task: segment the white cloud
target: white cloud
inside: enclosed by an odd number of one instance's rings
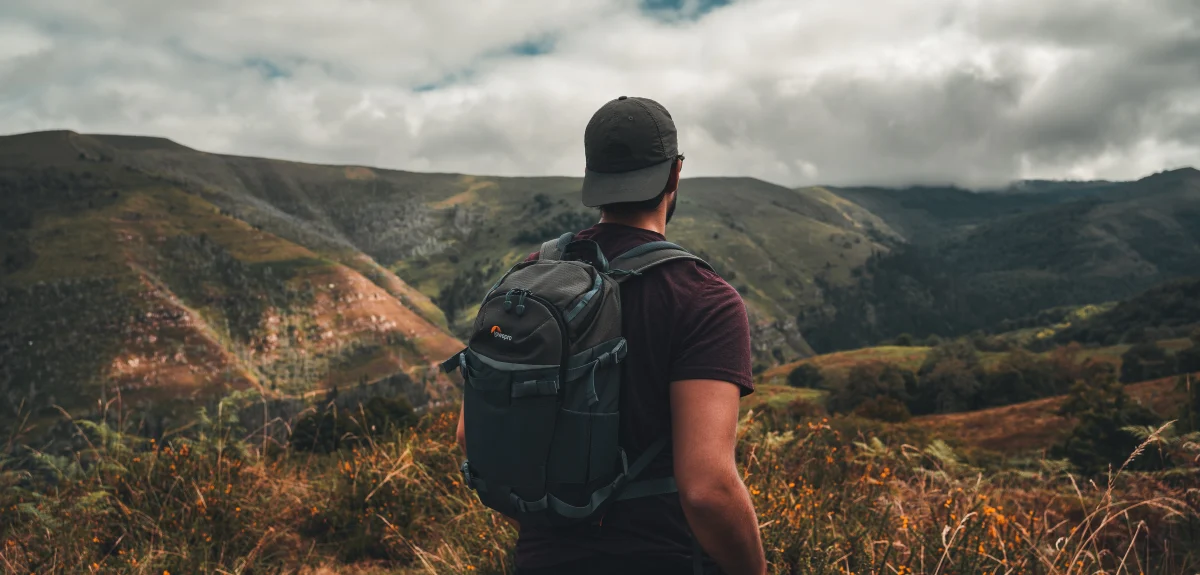
[[[751,175],[786,184],[952,182],[983,186],[1022,177],[1132,178],[1200,159],[1200,5],[1191,0],[810,0],[742,0],[698,16],[702,2],[688,1],[677,19],[646,13],[634,1],[282,0],[183,2],[144,0],[42,0],[0,11],[0,134],[51,128],[160,135],[200,149],[309,161],[504,175],[581,174],[583,126],[599,104],[620,94],[649,96],[665,104],[677,119],[689,175]],[[537,46],[545,54],[526,55],[522,46]]]

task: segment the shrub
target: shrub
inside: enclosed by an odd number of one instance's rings
[[[1023,349],[1017,349],[1006,355],[1000,362],[995,371],[986,374],[982,379],[979,399],[977,403],[980,407],[1008,405],[1064,393],[1069,387],[1071,380],[1060,377],[1056,372],[1056,366],[1052,361],[1043,359]]]
[[[339,408],[329,403],[322,404],[314,411],[299,418],[293,428],[290,438],[291,446],[298,451],[332,452],[342,448],[360,445],[369,438],[391,435],[397,429],[411,425],[415,422],[415,415],[409,402],[403,397],[388,398],[372,397],[365,402],[356,404],[354,408]]]
[[[810,388],[819,389],[823,387],[824,383],[824,378],[820,368],[813,364],[809,363],[802,363],[791,371],[787,377],[787,384],[792,387],[797,388]]]
[[[896,398],[884,396],[877,396],[861,402],[853,411],[854,415],[865,418],[894,423],[906,422],[910,419],[911,415],[906,405]]]
[[[1191,335],[1192,345],[1188,348],[1178,351],[1176,355],[1179,373],[1191,373],[1200,372],[1200,330],[1196,330]]]
[[[1139,446],[1141,439],[1126,428],[1159,424],[1161,420],[1153,412],[1130,398],[1116,378],[1115,370],[1108,363],[1094,363],[1089,366],[1087,378],[1076,382],[1071,388],[1067,400],[1060,409],[1058,414],[1074,418],[1077,422],[1071,432],[1054,450],[1056,456],[1065,458],[1086,473],[1100,473],[1112,467],[1119,467]],[[1152,453],[1133,461],[1132,469],[1160,469],[1165,463]]]
[[[858,363],[851,368],[843,385],[833,391],[830,396],[829,403],[831,410],[839,412],[850,412],[857,408],[862,402],[875,397],[888,397],[902,402],[908,399],[908,388],[911,387],[914,376],[909,372],[889,363],[878,361]]]
[[[1174,359],[1163,349],[1153,342],[1146,342],[1133,345],[1122,357],[1122,363],[1120,381],[1124,383],[1132,383],[1165,377],[1176,373],[1176,367]]]
[[[909,408],[914,414],[947,413],[971,410],[976,407],[979,384],[976,372],[958,359],[950,358],[939,362],[928,372],[920,376],[915,395],[910,402]]]

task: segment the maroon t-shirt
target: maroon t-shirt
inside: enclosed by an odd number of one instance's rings
[[[747,313],[739,293],[717,275],[693,261],[677,261],[660,264],[641,277],[632,278],[621,285],[623,333],[630,347],[623,368],[620,402],[620,442],[632,460],[659,437],[672,433],[669,386],[672,381],[704,379],[726,381],[738,386],[743,396],[753,392],[750,337]],[[628,557],[632,559],[678,560],[681,565],[691,565],[691,535],[676,493],[615,502],[598,525],[581,525],[568,528],[521,528],[515,557],[518,568],[533,569],[604,556]],[[603,222],[577,234],[576,238],[595,241],[609,260],[641,244],[665,239],[653,231]],[[673,460],[670,444],[639,477],[644,479],[672,476]]]

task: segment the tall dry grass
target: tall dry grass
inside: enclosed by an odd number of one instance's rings
[[[427,414],[417,426],[385,437],[366,438],[353,449],[326,455],[309,454],[249,437],[221,415],[203,419],[191,436],[154,441],[120,433],[106,425],[77,422],[88,446],[69,458],[30,453],[0,462],[0,567],[7,573],[511,573],[515,531],[480,504],[460,483],[457,467],[460,456],[453,440],[456,410]],[[739,460],[761,518],[762,533],[773,573],[1040,573],[1069,575],[1087,573],[1194,573],[1200,566],[1200,497],[1195,444],[1170,436],[1169,430],[1152,430],[1134,458],[1156,449],[1173,449],[1182,466],[1168,473],[1131,473],[1121,468],[1094,480],[1073,476],[1060,462],[1044,461],[1037,468],[982,470],[967,464],[942,442],[915,445],[854,436],[854,420],[827,420],[795,407],[746,415],[740,427]]]

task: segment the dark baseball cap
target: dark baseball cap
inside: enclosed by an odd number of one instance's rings
[[[648,200],[660,194],[668,181],[675,159],[679,156],[676,127],[671,116],[661,104],[646,98],[620,96],[601,107],[593,116],[586,127],[584,136],[586,167],[582,190],[582,198],[584,206],[595,207],[607,204]]]

